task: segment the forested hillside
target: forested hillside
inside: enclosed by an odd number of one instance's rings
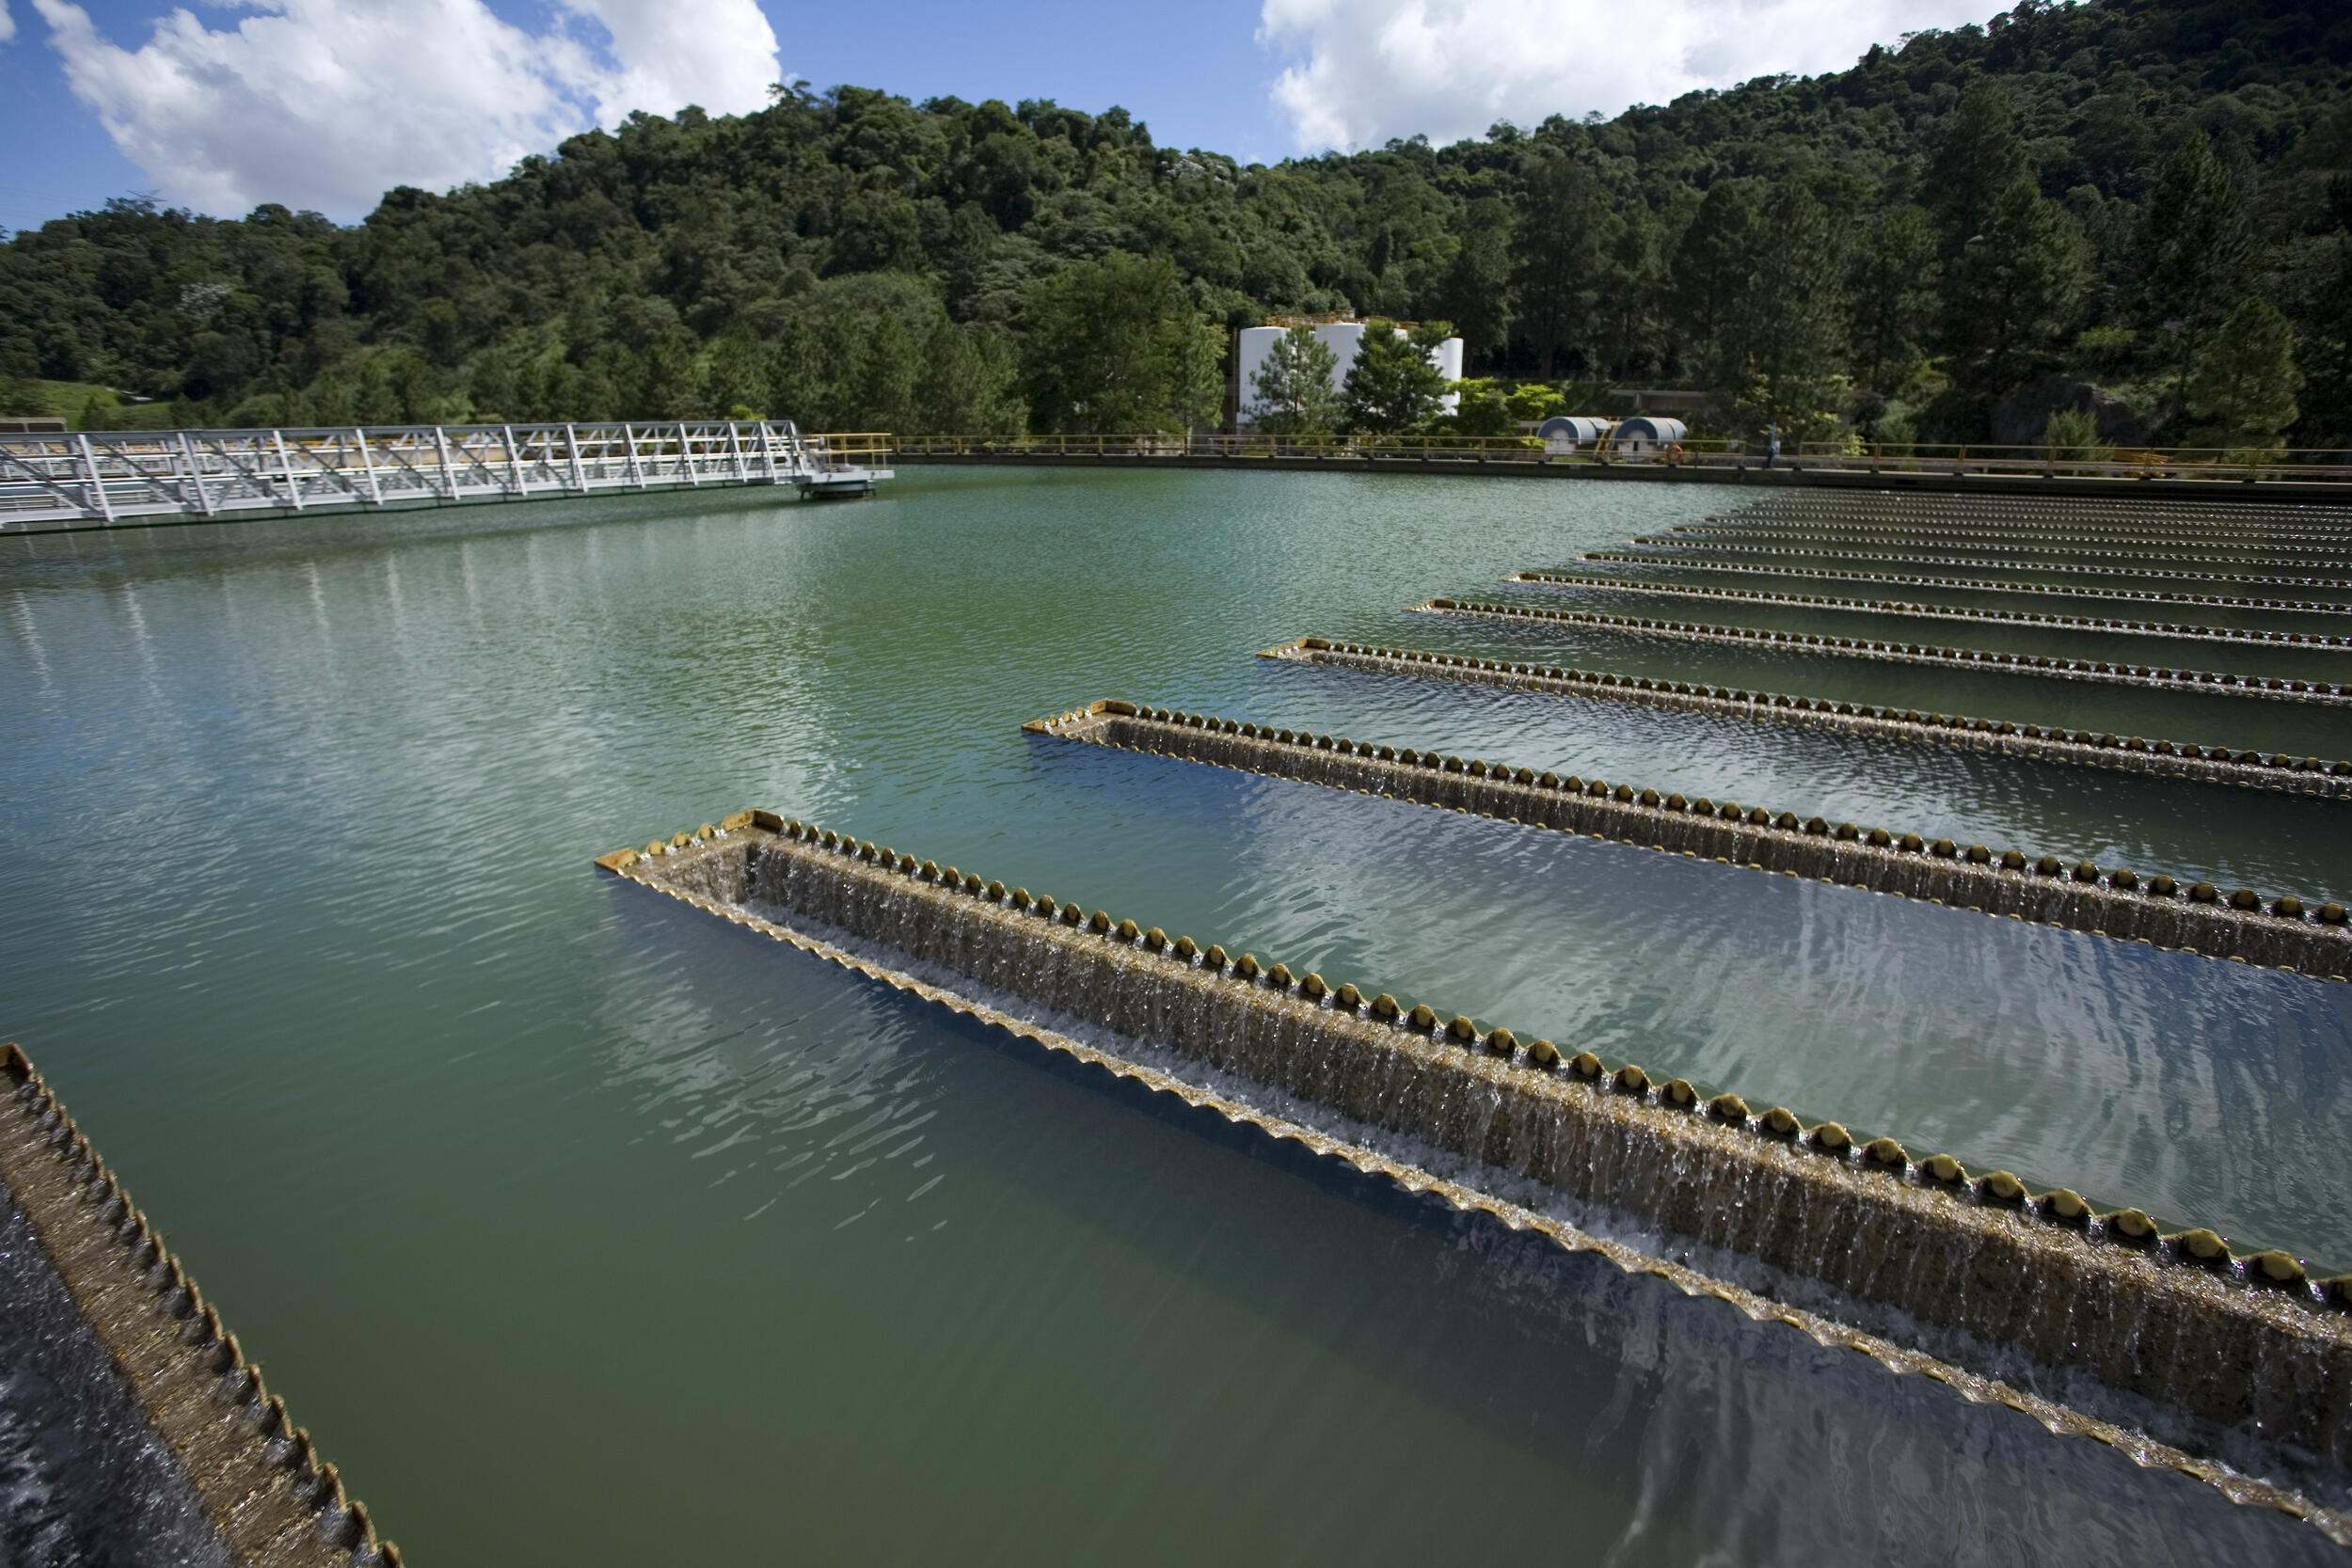
[[[1348,311],[1456,323],[1479,375],[1710,388],[1724,427],[1822,435],[1842,420],[1888,440],[2040,435],[2051,408],[2088,409],[2111,441],[2352,445],[2352,8],[2338,0],[2028,0],[1987,27],[1912,35],[1833,76],[1766,79],[1602,119],[1553,119],[1440,149],[1415,141],[1265,166],[1158,147],[1124,111],[900,99],[861,88],[780,92],[771,108],[741,118],[642,117],[525,161],[504,181],[443,195],[398,188],[355,228],[272,206],[226,221],[126,200],[16,234],[0,248],[0,402],[34,399],[29,379],[95,384],[175,401],[170,419],[214,424],[773,414],[817,428],[948,432],[1171,428],[1215,422],[1224,334],[1271,312]],[[1494,425],[1501,404],[1471,390],[1463,428]]]

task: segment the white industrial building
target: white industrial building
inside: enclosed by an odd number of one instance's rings
[[[1238,423],[1245,428],[1254,422],[1257,400],[1255,379],[1275,345],[1290,328],[1285,325],[1271,325],[1241,329],[1237,344]],[[1314,338],[1334,352],[1333,391],[1343,390],[1346,376],[1354,363],[1366,328],[1363,321],[1342,321],[1312,324]],[[1438,344],[1430,357],[1450,385],[1463,377],[1464,345],[1460,337],[1449,337]],[[1451,415],[1458,405],[1458,394],[1449,391],[1442,400],[1445,411]],[[1405,328],[1398,327],[1397,336],[1406,336]]]

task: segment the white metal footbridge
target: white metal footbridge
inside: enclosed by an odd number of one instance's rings
[[[803,496],[865,495],[891,475],[888,436],[873,434],[804,436],[789,421],[762,420],[54,433],[0,436],[0,533],[377,510],[729,485],[788,486]]]

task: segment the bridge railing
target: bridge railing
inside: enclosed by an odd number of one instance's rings
[[[875,468],[887,467],[895,451],[893,436],[885,432],[812,434],[802,437],[803,444],[813,461],[828,467]]]
[[[1569,466],[1642,465],[1726,470],[1762,467],[1767,455],[1759,444],[1693,436],[1663,445],[1608,443],[1568,451],[1549,451],[1534,436],[1406,436],[1396,437],[1145,433],[1003,437],[928,435],[898,437],[894,450],[908,459],[933,456],[1070,459],[1191,458]],[[2101,479],[2130,478],[2250,482],[2290,480],[2305,483],[2352,483],[2352,451],[2295,450],[2253,451],[2214,448],[2073,453],[2031,446],[1824,443],[1784,444],[1777,466],[1809,470]]]
[[[0,528],[176,515],[199,519],[245,512],[389,506],[711,484],[801,484],[876,467],[890,446],[884,434],[803,436],[791,422],[689,420],[33,434],[0,436]]]

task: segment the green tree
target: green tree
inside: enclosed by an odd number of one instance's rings
[[[1536,354],[1542,379],[1552,379],[1556,355],[1564,349],[1580,352],[1587,341],[1595,283],[1608,214],[1601,187],[1591,170],[1571,156],[1551,153],[1536,160],[1526,173],[1513,247],[1520,324]]]
[[[1890,213],[1915,199],[1931,214],[1940,279],[1914,356],[1890,348],[1910,311],[1893,261],[1854,274],[1838,372],[1867,383],[1874,430],[1899,405],[1949,433],[1983,419],[1988,378],[2055,360],[2045,349],[1994,352],[1977,323],[1998,207],[2022,176],[2064,207],[2089,249],[2092,285],[2068,312],[2087,333],[2067,368],[2108,381],[2127,402],[2149,378],[2184,432],[2186,380],[2232,308],[2253,292],[2288,315],[2310,379],[2297,439],[2352,440],[2352,366],[2335,288],[2338,224],[2312,224],[2328,171],[2352,167],[2351,6],[2234,0],[2023,0],[1986,26],[1925,32],[1807,84],[1773,77],[1625,112],[1433,146],[1418,139],[1262,166],[1159,146],[1125,113],[796,88],[745,116],[644,113],[522,159],[506,178],[443,194],[396,189],[356,226],[267,204],[234,221],[124,199],[0,236],[0,366],[42,380],[135,388],[156,401],[112,410],[116,422],[256,417],[281,392],[316,419],[405,407],[577,420],[662,407],[732,408],[752,381],[724,362],[727,339],[757,344],[771,411],[815,426],[929,421],[927,344],[950,342],[984,388],[994,349],[1011,348],[1032,390],[1048,350],[1030,341],[1025,303],[1041,279],[1114,254],[1164,259],[1182,283],[1175,309],[1231,328],[1267,310],[1446,316],[1462,325],[1475,367],[1694,373],[1745,394],[1752,278],[1771,248],[1755,230],[1762,198],[1792,182],[1810,185],[1865,250],[1900,233]],[[1166,357],[1190,384],[1216,356],[1187,336]],[[960,327],[987,323],[1000,338],[939,337],[940,311]],[[1943,359],[1966,384],[1945,398],[1925,367]],[[1016,419],[1001,396],[947,400]],[[420,350],[426,373],[375,358]],[[686,385],[677,347],[711,378]],[[893,311],[905,328],[864,329]]]
[[[2312,310],[2302,356],[2310,367],[2309,394],[2303,401],[2301,445],[2339,449],[2352,446],[2352,175],[2337,175],[2329,183],[2330,207],[2336,217],[2336,230],[2329,243],[2326,276]]]
[[[1482,365],[1505,354],[1513,321],[1511,293],[1513,240],[1510,206],[1501,198],[1487,197],[1473,200],[1465,212],[1460,244],[1436,288],[1437,311],[1457,324],[1467,357]]]
[[[2295,361],[2295,334],[2282,313],[2263,300],[2247,297],[2229,314],[2197,360],[2186,388],[2185,406],[2196,444],[2233,449],[2273,449],[2297,419],[2296,397],[2303,382]]]
[[[1024,295],[1024,365],[1032,419],[1041,429],[1062,432],[1180,432],[1215,423],[1221,400],[1222,334],[1195,310],[1177,268],[1165,260],[1117,253],[1068,266],[1033,283]]]
[[[46,402],[30,377],[9,372],[0,372],[0,415],[23,416],[37,416],[47,413]]]
[[[827,278],[784,308],[767,335],[774,343],[765,365],[768,412],[796,420],[803,430],[987,435],[1016,434],[1025,424],[1015,372],[1000,328],[951,321],[931,283],[906,274],[868,274]]]
[[[1381,435],[1397,435],[1419,429],[1439,416],[1448,384],[1435,358],[1438,344],[1454,334],[1450,323],[1424,323],[1402,333],[1386,318],[1369,320],[1343,388],[1343,414],[1349,429]]]
[[[1302,325],[1290,328],[1272,344],[1263,364],[1252,375],[1248,413],[1254,427],[1270,435],[1325,434],[1338,425],[1342,401],[1333,382],[1337,368],[1337,353],[1316,338],[1313,328]]]
[[[1744,370],[1738,362],[1738,347],[1727,329],[1750,300],[1757,270],[1761,214],[1744,184],[1720,180],[1710,187],[1675,251],[1668,306],[1670,316],[1682,341],[1684,356],[1709,385],[1724,385],[1743,379]]]
[[[2201,131],[2190,130],[2166,159],[2144,212],[2139,237],[2138,317],[2151,337],[2169,341],[2172,412],[2176,419],[2185,413],[2190,371],[2249,289],[2247,271],[2253,238],[2243,201],[2228,169]]]
[[[917,393],[917,422],[924,432],[1003,437],[1025,434],[1028,416],[1019,389],[1019,363],[1004,330],[989,325],[957,325],[943,314],[934,322],[928,336],[923,357],[930,370]]]
[[[1908,205],[1891,209],[1867,229],[1855,249],[1848,281],[1851,303],[1851,341],[1855,379],[1861,387],[1879,393],[1892,392],[1920,356],[1935,301],[1936,245],[1931,223],[1923,208]]]
[[[1980,232],[1970,237],[1958,260],[1947,267],[1945,282],[1945,341],[1956,387],[1985,401],[2016,385],[2044,363],[2069,325],[2086,280],[2086,260],[2080,231],[2063,209],[2041,195],[2030,177],[2021,173],[1996,198]]]
[[[1449,434],[1466,436],[1496,437],[1513,435],[1515,422],[1510,404],[1498,385],[1488,378],[1467,378],[1454,384],[1453,391],[1457,401]]]
[[[1601,258],[1600,283],[1595,309],[1600,367],[1614,379],[1624,380],[1657,370],[1661,359],[1660,304],[1662,288],[1659,259],[1661,226],[1645,205],[1636,202],[1611,224]]]
[[[1762,216],[1757,261],[1746,293],[1722,334],[1732,351],[1717,362],[1730,377],[1714,385],[1720,400],[1732,404],[1744,426],[1757,433],[1775,427],[1788,439],[1820,439],[1834,427],[1847,387],[1841,372],[1846,307],[1843,290],[1846,266],[1839,225],[1806,185],[1792,182],[1779,189]]]
[[[2088,411],[2070,407],[2054,410],[2046,422],[2042,439],[2046,455],[2053,461],[2071,462],[2106,462],[2113,456],[2112,448],[2101,442],[2095,418]]]
[[[662,330],[647,344],[638,363],[638,390],[631,400],[630,418],[644,420],[675,420],[700,417],[707,404],[698,343],[685,327],[673,325]]]
[[[1505,399],[1513,422],[1539,422],[1546,418],[1566,411],[1566,400],[1558,388],[1543,383],[1523,383],[1512,388]]]
[[[1940,253],[1947,266],[1957,263],[1971,241],[1986,233],[1999,201],[2020,177],[2030,174],[2032,166],[2017,130],[2015,105],[2007,88],[1994,81],[1979,81],[1965,90],[1943,129],[1929,162],[1926,184],[1938,226]]]
[[[766,416],[770,391],[763,355],[758,345],[739,334],[720,339],[711,348],[703,378],[705,404],[704,413],[717,419],[758,419]]]

